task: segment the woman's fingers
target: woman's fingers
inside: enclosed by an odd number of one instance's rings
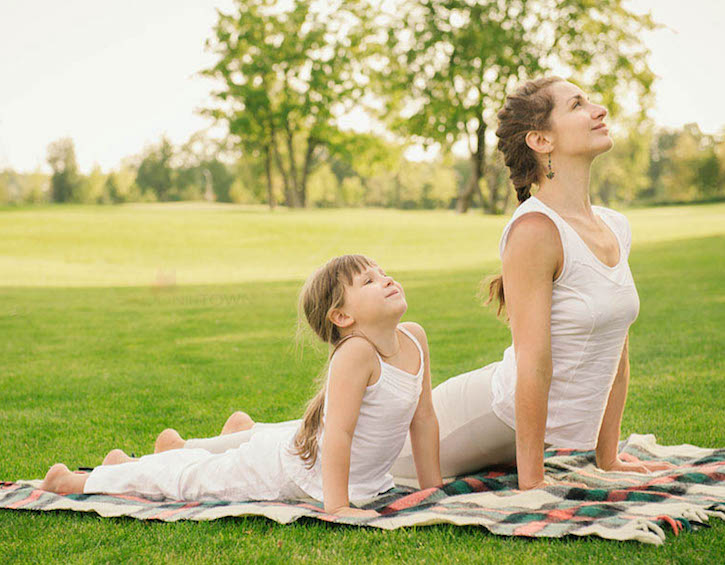
[[[549,476],[545,476],[543,480],[539,482],[532,486],[525,488],[520,488],[520,490],[528,490],[544,488],[548,486],[562,486],[572,488],[587,488],[589,486],[582,482],[570,481],[562,479],[556,479]]]
[[[672,469],[677,466],[667,461],[648,461],[643,463],[644,466],[651,471],[658,471],[663,470]]]
[[[342,508],[335,511],[334,514],[338,516],[344,517],[367,518],[371,518],[379,516],[379,513],[373,510],[367,510],[355,508],[347,507],[346,508]]]

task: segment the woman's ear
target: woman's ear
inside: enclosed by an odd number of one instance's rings
[[[551,153],[554,147],[550,135],[546,133],[536,130],[532,130],[527,133],[525,140],[528,146],[534,151],[538,153],[545,154]]]
[[[355,321],[353,318],[337,307],[330,312],[329,317],[330,321],[334,324],[340,328],[346,328],[352,325]]]

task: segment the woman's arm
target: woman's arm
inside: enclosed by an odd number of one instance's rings
[[[502,270],[506,308],[511,328],[516,355],[517,377],[515,396],[517,469],[520,489],[537,488],[544,483],[543,455],[549,391],[552,376],[551,335],[550,325],[553,281],[563,262],[563,252],[557,228],[545,215],[530,212],[522,217],[511,227],[502,259]]]
[[[606,471],[624,471],[645,473],[651,471],[670,468],[674,466],[667,462],[647,462],[633,463],[621,461],[618,456],[618,446],[620,435],[621,422],[627,395],[630,372],[628,350],[628,335],[626,335],[616,375],[611,388],[599,433],[596,449],[596,461],[599,468]]]
[[[372,346],[363,339],[351,338],[336,351],[330,370],[325,424],[321,458],[324,508],[327,513],[351,515],[362,511],[349,508],[348,482],[349,478],[351,444],[363,397],[374,369],[373,360],[376,359]]]
[[[410,425],[411,446],[418,480],[421,489],[442,485],[439,457],[439,428],[433,405],[429,351],[426,334],[421,325],[411,322],[405,322],[404,326],[415,335],[421,345],[424,355],[424,372],[422,389],[418,404]]]

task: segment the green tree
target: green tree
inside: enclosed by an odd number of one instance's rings
[[[681,130],[660,130],[655,137],[652,153],[652,164],[649,169],[654,187],[652,194],[657,200],[684,201],[717,196],[722,192],[723,184],[720,174],[720,161],[718,157],[718,142],[715,136],[703,134],[696,123],[685,124]]]
[[[363,95],[366,77],[360,72],[359,56],[361,32],[358,23],[364,13],[365,3],[340,0],[325,4],[294,0],[288,10],[269,0],[237,0],[234,11],[228,14],[220,13],[213,34],[207,45],[218,57],[217,63],[202,73],[217,80],[219,87],[214,93],[217,104],[206,113],[226,123],[242,152],[260,157],[264,163],[269,205],[274,205],[273,167],[281,177],[287,206],[305,206],[307,199],[307,181],[325,150],[331,155],[340,149],[336,142],[340,132],[335,118],[348,109]]]
[[[622,92],[635,93],[644,111],[650,102],[650,89],[654,76],[645,62],[648,52],[639,39],[642,31],[656,27],[649,15],[635,15],[626,9],[622,0],[508,0],[504,2],[496,0],[398,0],[376,18],[381,39],[377,48],[369,47],[369,53],[378,57],[378,70],[373,73],[375,90],[385,102],[381,115],[395,132],[427,146],[438,144],[444,151],[457,140],[465,140],[470,154],[471,173],[457,200],[457,211],[466,212],[479,188],[487,166],[486,134],[507,94],[519,80],[551,72],[556,67],[562,74],[576,76],[576,82],[609,108],[611,115],[619,113],[618,97]],[[481,194],[485,211],[500,211],[499,199],[509,197],[500,194],[498,184],[491,184],[487,195]]]
[[[310,176],[308,183],[308,199],[309,203],[319,207],[332,207],[341,205],[340,183],[328,163],[322,163]]]
[[[159,144],[148,148],[143,156],[137,172],[135,182],[142,191],[148,191],[154,194],[159,201],[179,200],[179,195],[173,184],[173,170],[171,162],[174,155],[174,150],[173,146],[168,138],[163,137]]]
[[[124,199],[119,186],[119,182],[116,174],[112,172],[107,176],[104,184],[101,202],[105,204],[115,204],[123,202]]]
[[[77,202],[81,201],[82,178],[79,171],[75,153],[74,143],[71,138],[63,138],[49,144],[47,152],[47,160],[53,172],[51,179],[51,194],[53,202]]]
[[[718,136],[718,140],[715,145],[714,150],[715,155],[718,161],[719,173],[719,193],[721,194],[725,193],[725,127]]]
[[[83,179],[80,191],[81,193],[80,200],[85,203],[101,203],[104,198],[105,185],[107,180],[107,175],[102,172],[100,166],[96,165],[87,176]]]
[[[607,206],[614,202],[630,202],[647,193],[651,184],[651,180],[648,174],[650,167],[650,147],[653,141],[653,125],[649,122],[639,122],[633,120],[622,129],[622,135],[614,135],[614,144],[612,149],[597,158],[597,165],[592,169],[591,182],[591,192],[595,201],[600,202]]]

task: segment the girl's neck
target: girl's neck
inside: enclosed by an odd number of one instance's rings
[[[374,344],[381,356],[386,357],[390,357],[394,355],[399,351],[400,347],[399,337],[396,330],[398,324],[396,321],[395,325],[387,325],[375,326],[371,325],[361,326],[356,324],[345,334],[354,333],[359,333],[363,334]]]
[[[573,158],[565,159],[561,158],[552,162],[552,169],[555,174],[554,179],[543,178],[540,187],[535,196],[562,216],[567,217],[582,217],[593,218],[593,213],[589,191],[591,162]]]

